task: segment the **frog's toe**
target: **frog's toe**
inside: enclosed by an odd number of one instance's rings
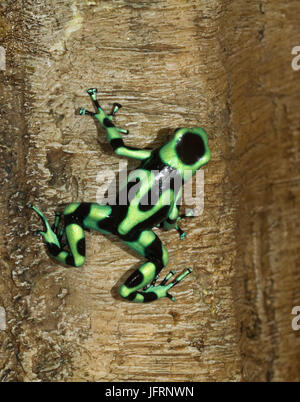
[[[176,302],[176,301],[175,297],[168,293],[165,295],[174,302]]]
[[[97,94],[98,91],[97,88],[89,88],[87,91],[88,94],[90,95]]]
[[[188,267],[183,273],[178,276],[172,281],[167,285],[166,285],[168,288],[169,289],[173,287],[183,280],[183,279],[193,271],[192,268]],[[176,273],[172,270],[161,283],[160,286],[165,285],[165,284],[169,279],[169,278],[175,274]]]
[[[155,286],[151,284],[146,290],[143,290],[147,293],[150,293],[158,299],[165,297],[167,297],[174,302],[176,302],[176,301],[175,297],[170,294],[169,290],[183,280],[186,276],[192,272],[192,268],[187,268],[185,271],[168,284],[167,283],[170,278],[175,275],[175,271],[171,270],[159,285],[155,285]]]
[[[40,230],[37,230],[33,232],[33,235],[36,236],[41,235],[46,233]]]
[[[168,285],[169,289],[173,287],[183,280],[183,279],[193,271],[190,267],[186,269],[182,274],[177,277]]]
[[[80,116],[84,115],[95,116],[96,113],[89,111],[82,107],[78,109],[75,112],[76,115],[82,115]]]
[[[186,235],[186,232],[182,232],[179,237],[180,239],[181,240],[185,239]]]
[[[60,243],[65,232],[65,228],[61,228],[58,234],[58,239]]]
[[[129,134],[129,130],[125,129],[118,128],[116,127],[118,131],[119,132],[123,134],[128,135]]]
[[[122,108],[122,105],[119,103],[113,103],[113,106],[111,111],[110,116],[114,116],[116,114],[118,110]]]
[[[161,280],[160,286],[164,286],[170,278],[174,275],[175,275],[175,271],[173,270],[171,270],[162,281]]]
[[[195,217],[195,209],[189,209],[188,212],[179,216],[179,220],[187,218],[191,218]]]
[[[186,236],[186,232],[185,232],[177,225],[176,229],[179,235],[180,240],[183,240]]]

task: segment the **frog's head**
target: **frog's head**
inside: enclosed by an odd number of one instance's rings
[[[162,147],[160,151],[160,157],[164,162],[180,171],[182,176],[186,179],[190,177],[200,168],[210,160],[210,151],[208,145],[207,135],[203,129],[199,127],[194,128],[180,128],[176,129],[172,137],[167,144]]]

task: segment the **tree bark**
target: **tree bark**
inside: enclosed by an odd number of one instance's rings
[[[300,381],[300,332],[292,329],[292,308],[300,305],[299,281],[300,243],[299,93],[300,71],[293,71],[291,51],[300,35],[299,1],[262,0],[247,2],[243,0],[159,0],[144,2],[137,0],[7,1],[0,4],[0,41],[6,52],[6,71],[0,71],[1,155],[0,165],[1,257],[0,282],[0,374],[2,381],[285,381]],[[40,228],[40,221],[25,205],[29,201],[38,206],[51,221],[58,206],[74,201],[95,202],[106,171],[119,172],[121,159],[113,154],[103,131],[98,129],[92,119],[76,116],[74,112],[80,105],[92,109],[85,89],[98,86],[100,103],[108,112],[115,101],[124,105],[117,117],[117,125],[131,131],[125,140],[128,145],[153,148],[162,145],[175,128],[200,126],[207,130],[212,157],[205,169],[205,205],[203,214],[182,224],[188,236],[181,242],[176,232],[157,232],[169,252],[170,261],[163,273],[173,268],[177,273],[192,265],[194,272],[174,289],[176,304],[167,299],[144,305],[123,302],[114,294],[120,279],[141,261],[117,239],[87,232],[87,263],[81,268],[66,268],[49,258],[40,238],[33,237],[33,231]],[[128,170],[138,165],[129,160]]]

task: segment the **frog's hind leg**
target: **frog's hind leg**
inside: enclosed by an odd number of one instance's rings
[[[36,231],[35,234],[41,234],[45,242],[49,252],[56,260],[67,265],[78,267],[84,264],[85,260],[85,237],[83,228],[78,224],[71,224],[65,227],[64,231],[63,227],[58,233],[58,229],[60,220],[60,215],[57,214],[55,220],[54,225],[51,227],[49,223],[41,211],[36,207],[30,204],[27,206],[32,209],[39,215],[43,222],[45,227],[45,231]],[[65,233],[70,251],[64,250],[62,243],[62,236],[65,231]]]
[[[170,278],[174,275],[174,271],[171,271],[163,280],[159,285],[155,285],[160,272],[168,263],[168,253],[158,236],[152,230],[143,230],[136,241],[124,241],[128,246],[146,258],[148,261],[141,265],[138,269],[134,271],[120,288],[119,292],[122,297],[134,302],[142,303],[154,301],[163,297],[168,297],[175,302],[175,298],[167,292],[174,286],[182,280],[185,276],[191,272],[190,268],[188,269],[181,275],[168,284],[167,283]]]

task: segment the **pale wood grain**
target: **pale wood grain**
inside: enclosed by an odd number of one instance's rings
[[[56,0],[45,2],[6,1],[1,5],[0,38],[8,49],[8,68],[1,82],[1,240],[0,305],[6,309],[7,331],[1,331],[0,372],[3,380],[36,381],[74,380],[121,381],[183,381],[300,380],[299,333],[291,329],[291,307],[300,305],[299,284],[299,100],[299,73],[291,69],[291,50],[299,37],[299,4],[296,0],[283,4],[280,0],[251,2],[222,0],[201,1],[163,0],[145,2],[137,1]],[[51,219],[58,205],[76,201],[95,201],[102,171],[118,171],[121,158],[116,157],[91,119],[75,116],[74,112],[80,105],[92,109],[85,89],[98,86],[100,102],[108,111],[114,101],[124,104],[117,117],[118,126],[131,129],[126,144],[140,147],[161,145],[176,126],[203,126],[208,133],[212,159],[205,169],[205,206],[203,215],[182,224],[188,235],[182,243],[175,232],[159,234],[171,256],[168,267],[180,272],[188,266],[194,267],[194,273],[174,289],[177,304],[166,299],[145,306],[121,302],[112,291],[123,275],[140,262],[119,240],[87,232],[87,262],[82,269],[67,269],[49,258],[40,240],[31,235],[41,222],[24,206],[29,200],[39,206]]]

